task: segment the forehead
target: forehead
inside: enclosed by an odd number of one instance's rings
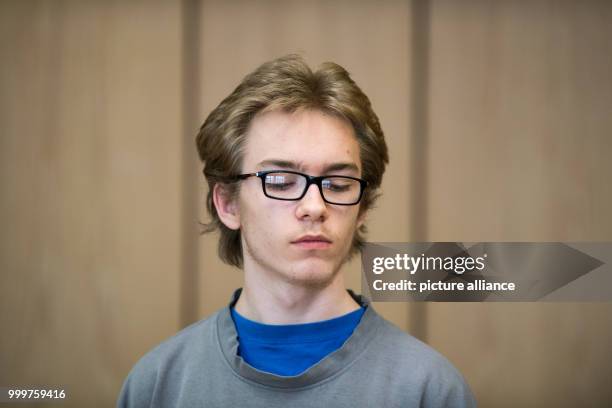
[[[298,164],[303,170],[315,173],[331,165],[341,163],[347,164],[351,163],[355,165],[360,173],[361,167],[359,152],[359,146],[352,127],[347,121],[315,110],[303,110],[292,113],[288,113],[280,111],[271,111],[256,116],[251,123],[247,133],[246,144],[243,160],[243,170],[247,172],[262,169],[258,164],[264,161],[288,161]]]

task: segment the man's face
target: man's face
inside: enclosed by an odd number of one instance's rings
[[[263,277],[278,279],[298,285],[319,287],[328,285],[336,276],[351,247],[354,235],[363,220],[359,216],[359,205],[346,206],[329,204],[324,201],[316,185],[310,185],[304,197],[298,201],[282,201],[269,198],[264,195],[260,179],[255,176],[242,181],[238,202],[239,223],[241,228],[245,271]],[[315,176],[332,174],[361,177],[361,164],[358,144],[352,128],[347,122],[314,110],[304,110],[291,114],[275,111],[256,116],[249,128],[243,162],[243,173],[270,170],[292,170]],[[308,242],[307,236],[321,236],[329,242]]]

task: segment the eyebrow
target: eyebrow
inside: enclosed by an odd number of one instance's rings
[[[284,160],[274,159],[267,159],[257,164],[257,168],[270,167],[275,167],[300,171],[305,171],[303,164],[300,162],[296,162]],[[338,162],[326,165],[323,169],[323,173],[328,173],[332,171],[352,170],[359,173],[359,168],[355,163],[349,162]]]

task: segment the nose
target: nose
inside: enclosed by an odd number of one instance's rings
[[[318,186],[312,183],[308,188],[305,195],[298,203],[296,210],[296,216],[300,219],[308,218],[314,220],[325,219],[327,214],[327,206],[325,201],[324,201]]]

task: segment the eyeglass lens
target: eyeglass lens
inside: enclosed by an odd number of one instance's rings
[[[305,191],[307,182],[307,178],[299,174],[280,172],[269,173],[265,177],[264,186],[266,194],[271,197],[288,200],[299,199]],[[352,203],[358,200],[360,195],[361,186],[359,181],[348,178],[337,176],[331,176],[323,179],[321,185],[324,199],[330,202],[337,203]]]

